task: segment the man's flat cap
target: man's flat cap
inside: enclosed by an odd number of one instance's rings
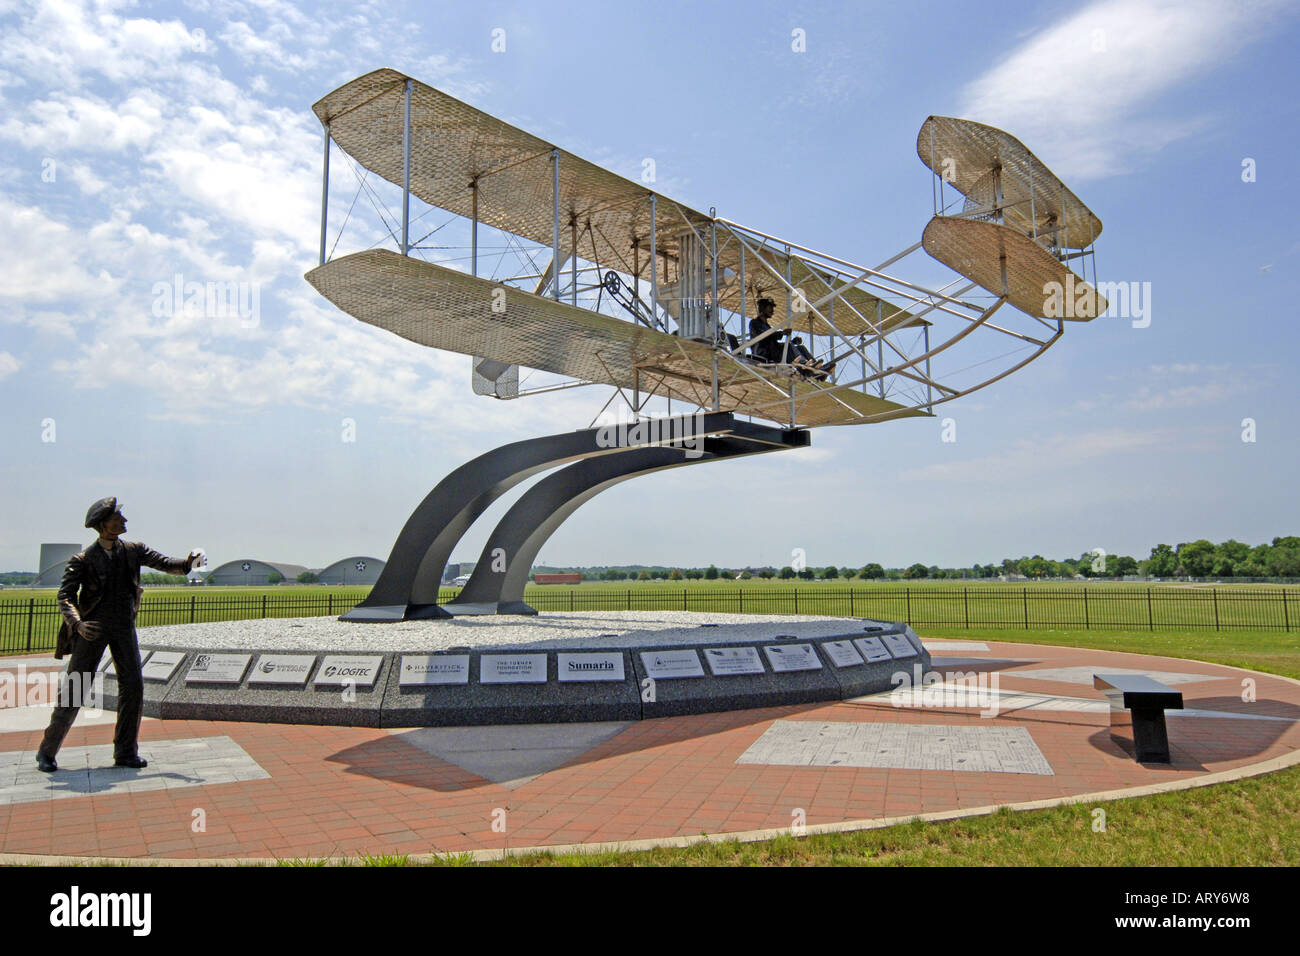
[[[85,528],[92,528],[110,517],[118,508],[116,497],[106,497],[95,502],[89,509],[86,515]]]

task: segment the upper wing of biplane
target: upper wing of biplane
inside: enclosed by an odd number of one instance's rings
[[[471,222],[475,238],[473,272],[411,256],[405,207],[398,254],[375,248],[326,261],[323,205],[321,263],[307,278],[327,298],[355,317],[425,345],[475,355],[476,382],[516,364],[632,391],[634,397],[658,395],[798,426],[863,423],[923,413],[1012,372],[1054,343],[1062,328],[1043,321],[1043,284],[1068,274],[1059,251],[1096,218],[1014,139],[989,127],[931,117],[921,135],[952,154],[958,174],[949,179],[969,200],[963,216],[935,215],[921,242],[873,269],[791,243],[678,203],[393,70],[376,70],[335,89],[312,107],[327,131],[326,194],[330,140],[364,168],[429,204]],[[986,380],[947,379],[933,370],[934,359],[980,328],[1010,337],[1018,363]],[[512,281],[478,276],[477,231],[480,224],[549,249],[550,263]],[[887,274],[884,269],[920,246],[972,282],[960,290],[934,289]],[[762,360],[748,330],[760,294],[784,303],[771,325],[808,338],[802,347],[786,343],[778,361]],[[989,319],[1006,302],[1038,321],[1026,331]],[[956,376],[1005,357],[975,352]],[[632,319],[599,311],[617,297]],[[994,301],[976,301],[966,293],[977,285],[991,293]],[[1029,190],[1029,213],[1019,198]],[[809,352],[802,361],[790,348]]]

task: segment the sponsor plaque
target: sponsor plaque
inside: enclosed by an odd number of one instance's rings
[[[727,676],[766,673],[755,647],[726,647],[724,648],[706,648],[704,652],[713,676]]]
[[[321,662],[313,682],[314,687],[331,687],[348,686],[362,688],[373,687],[383,660],[381,655],[352,656],[346,655],[327,655]]]
[[[302,687],[306,685],[316,658],[314,654],[301,655],[289,654],[262,654],[258,658],[248,679],[248,685],[291,685]]]
[[[199,683],[240,684],[251,659],[251,654],[225,653],[199,653],[195,658],[185,677],[186,684]]]
[[[169,680],[185,656],[185,652],[158,651],[151,654],[147,664],[142,667],[142,675],[145,680],[164,681]]]
[[[784,644],[765,646],[764,651],[774,672],[785,672],[815,670],[822,670],[822,665],[811,644]]]
[[[399,686],[423,686],[457,684],[467,684],[469,677],[469,655],[465,654],[446,655],[402,655],[400,665]]]
[[[641,652],[642,663],[648,676],[655,679],[703,677],[704,673],[697,652],[693,649],[666,651],[647,651]]]
[[[886,647],[895,659],[901,659],[918,656],[917,651],[905,634],[901,633],[883,635],[882,639]]]
[[[850,640],[823,642],[821,647],[837,668],[842,668],[864,664],[863,658]]]
[[[106,676],[115,676],[115,665],[110,650],[105,650],[103,658],[98,669]],[[140,650],[140,655],[141,665],[150,656],[150,651]]]
[[[480,683],[487,684],[530,683],[545,683],[547,679],[547,658],[545,654],[487,654],[480,656]]]
[[[589,653],[561,653],[557,655],[558,675],[560,682],[579,681],[624,681],[623,656],[621,652],[591,652]]]
[[[867,663],[893,660],[892,656],[885,647],[880,638],[876,637],[858,638],[853,642],[862,655]]]

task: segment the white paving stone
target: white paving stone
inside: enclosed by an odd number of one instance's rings
[[[1019,773],[1054,776],[1054,772],[1025,727],[916,725],[892,723],[827,722],[778,720],[737,759],[736,763],[793,766],[844,766],[849,767]]]
[[[139,754],[150,762],[148,767],[138,770],[113,767],[113,746],[109,744],[84,747],[64,747],[56,757],[60,769],[51,775],[35,770],[35,751],[0,751],[0,806],[32,801],[114,793],[140,792],[269,778],[269,774],[230,737],[215,737],[140,742]]]
[[[1158,681],[1172,685],[1222,679],[1213,675],[1197,674],[1158,670],[1117,667],[1106,665],[1079,665],[1075,666],[1024,670],[1016,670],[1013,676],[1080,684],[1093,686],[1093,675],[1105,673],[1148,676]]]

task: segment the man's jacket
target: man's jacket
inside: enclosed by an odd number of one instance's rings
[[[75,639],[75,628],[82,618],[90,614],[105,595],[111,557],[97,541],[71,558],[65,570],[57,598],[64,621],[57,635],[55,658],[59,659],[72,651]],[[188,558],[177,559],[169,558],[139,542],[129,542],[118,539],[117,545],[126,561],[126,569],[133,588],[134,606],[137,610],[142,591],[140,584],[140,566],[145,566],[172,574],[186,574]]]

